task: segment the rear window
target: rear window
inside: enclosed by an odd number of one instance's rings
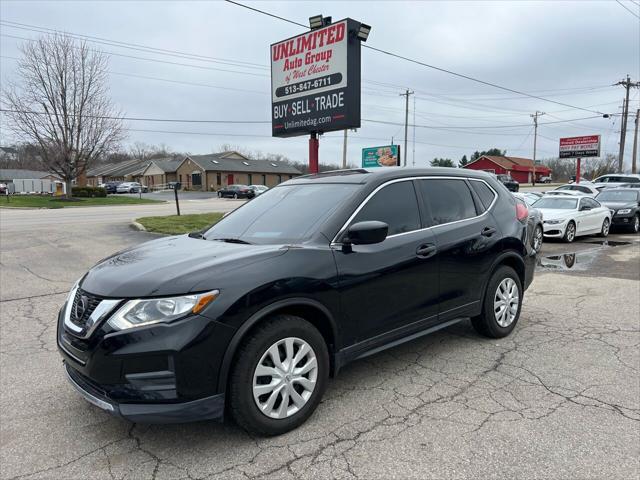
[[[418,181],[420,193],[431,212],[432,219],[434,225],[438,225],[475,217],[477,213],[471,192],[468,187],[466,181],[454,179],[427,179]]]

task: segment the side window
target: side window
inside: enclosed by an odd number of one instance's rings
[[[391,184],[383,188],[374,195],[364,206],[358,213],[351,223],[375,220],[384,222],[389,225],[388,235],[392,235],[416,230],[420,228],[420,219],[415,190],[411,181],[404,181]]]
[[[588,188],[584,187],[576,186],[574,189],[587,194],[591,193],[591,192]]]
[[[624,181],[626,181],[628,183],[640,183],[640,178],[632,177],[628,177],[630,178],[625,178]]]
[[[586,204],[590,206],[592,207],[590,208],[597,208],[601,206],[599,202],[590,198],[588,198],[584,200],[586,200]]]
[[[443,224],[474,217],[477,215],[472,195],[465,181],[454,179],[430,179],[419,181],[420,189],[420,193],[429,206],[434,224],[435,225]]]
[[[485,210],[488,209],[491,204],[495,198],[495,194],[491,188],[484,182],[480,181],[471,180],[470,183],[473,189],[480,199],[483,205]]]

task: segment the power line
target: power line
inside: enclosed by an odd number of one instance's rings
[[[627,7],[620,1],[618,0],[616,0],[617,3],[634,16],[639,19],[640,19],[640,17],[639,15],[635,13]]]
[[[432,69],[474,82],[524,96],[568,107],[575,109],[603,115],[603,112],[596,111],[573,105],[549,99],[539,96],[531,94],[483,80],[464,74],[433,65],[392,52],[364,44],[363,47],[379,53]],[[306,28],[310,28],[308,26],[270,13],[232,0],[225,0],[229,3],[272,17]]]

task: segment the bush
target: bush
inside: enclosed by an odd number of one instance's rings
[[[85,197],[89,198],[102,197],[106,197],[107,193],[105,189],[101,187],[83,186],[85,187],[72,187],[72,197]]]

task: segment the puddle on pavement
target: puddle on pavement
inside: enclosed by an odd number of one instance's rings
[[[568,270],[581,271],[588,270],[593,262],[602,252],[614,247],[622,246],[631,244],[631,242],[617,241],[609,241],[605,240],[601,241],[583,242],[590,244],[601,246],[598,248],[572,253],[559,254],[543,256],[538,256],[537,261],[537,268],[545,270]]]

